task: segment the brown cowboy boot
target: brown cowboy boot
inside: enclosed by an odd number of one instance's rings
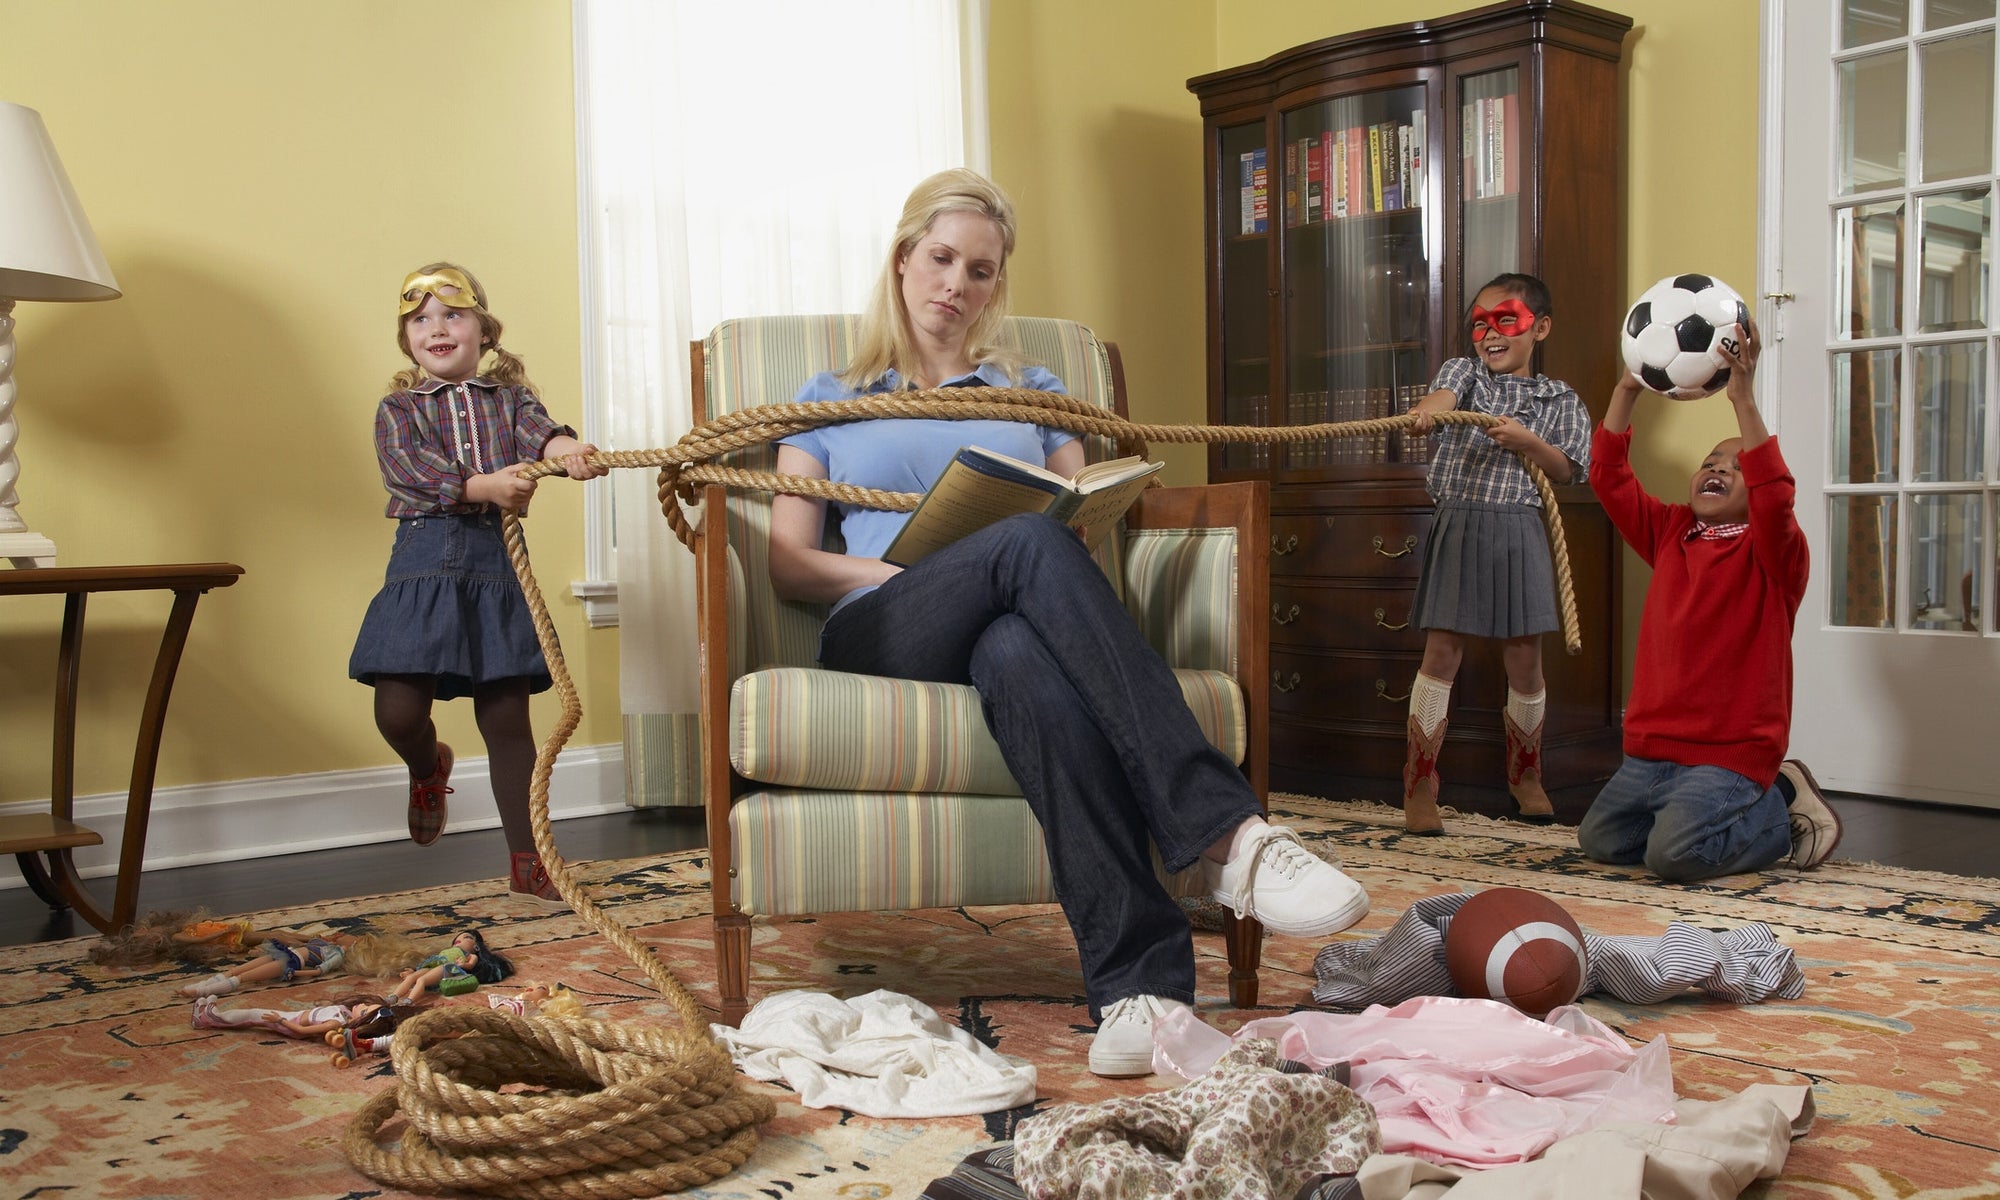
[[[1506,773],[1509,791],[1515,806],[1517,819],[1530,824],[1544,825],[1553,823],[1555,819],[1551,802],[1542,785],[1541,756],[1542,724],[1538,724],[1533,733],[1524,733],[1504,709],[1502,714],[1506,740]]]
[[[1437,805],[1441,782],[1436,766],[1448,723],[1441,719],[1432,733],[1426,738],[1416,717],[1412,715],[1407,722],[1407,756],[1403,774],[1404,788],[1403,803],[1406,831],[1425,836],[1441,836],[1445,833]]]

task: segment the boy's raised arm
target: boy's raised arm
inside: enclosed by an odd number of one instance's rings
[[[1719,351],[1730,366],[1730,376],[1726,388],[1726,395],[1736,415],[1743,450],[1751,450],[1769,439],[1770,435],[1754,400],[1754,376],[1761,347],[1760,335],[1753,320],[1744,325],[1743,340],[1735,345],[1725,338],[1719,345]]]

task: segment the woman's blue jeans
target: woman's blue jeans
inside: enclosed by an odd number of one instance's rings
[[[1146,641],[1079,538],[1064,525],[1038,514],[1007,518],[936,552],[834,613],[821,636],[820,661],[828,669],[973,686],[980,695],[985,720],[1044,832],[1056,891],[1076,939],[1093,1016],[1119,999],[1146,994],[1193,1002],[1194,962],[1189,921],[1155,876],[1149,842],[1171,872],[1193,865],[1204,849],[1261,809],[1238,767],[1207,743],[1167,665]]]
[[[1628,756],[1589,807],[1578,829],[1578,845],[1594,861],[1625,865],[1641,863],[1665,881],[1688,882],[1762,869],[1785,856],[1791,849],[1787,801],[1775,785],[1767,788],[1733,771],[1713,765],[1689,766]]]

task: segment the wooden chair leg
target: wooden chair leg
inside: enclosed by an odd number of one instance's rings
[[[1225,917],[1225,938],[1229,965],[1229,991],[1232,1007],[1240,1010],[1254,1008],[1258,1001],[1261,948],[1263,928],[1260,922],[1229,913]]]
[[[747,991],[750,945],[750,917],[740,913],[717,914],[713,919],[716,951],[718,990],[720,1001],[720,1023],[732,1027],[738,1026],[748,1011]]]

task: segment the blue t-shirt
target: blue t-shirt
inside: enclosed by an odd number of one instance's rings
[[[1041,466],[1059,448],[1077,439],[1071,432],[1020,422],[981,420],[874,419],[821,426],[780,440],[809,454],[826,468],[830,480],[862,488],[915,493],[925,492],[963,446],[977,445]],[[880,558],[911,514],[863,508],[834,501],[830,505],[838,514],[848,555]],[[829,372],[806,381],[794,403],[843,400],[903,389],[902,377],[892,369],[864,389],[850,388]],[[942,386],[1018,387],[1067,394],[1063,381],[1043,367],[1026,367],[1018,384],[1008,380],[1003,369],[989,363]],[[871,588],[852,591],[835,605],[836,610]]]

